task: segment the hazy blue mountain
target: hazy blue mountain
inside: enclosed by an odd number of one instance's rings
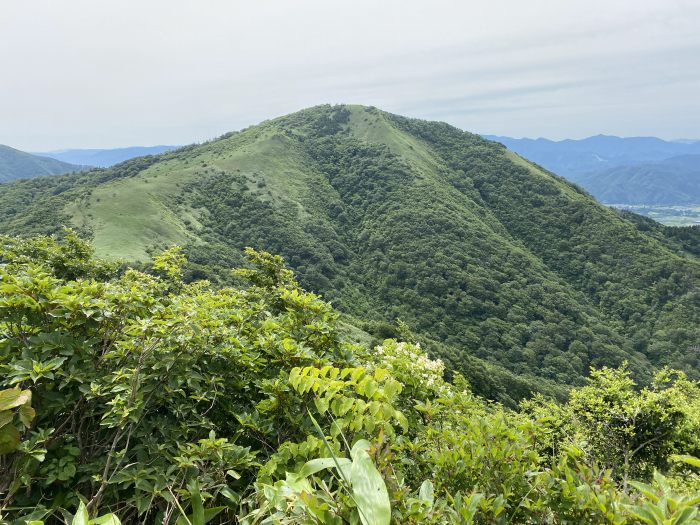
[[[687,140],[675,141],[667,141],[653,137],[636,137],[624,138],[613,136],[599,135],[579,140],[568,139],[559,141],[554,141],[542,138],[536,139],[516,139],[508,137],[486,135],[485,138],[500,142],[519,154],[551,171],[575,181],[577,175],[600,171],[619,166],[626,166],[652,163],[678,156],[700,154],[700,142]]]
[[[573,179],[601,201],[607,203],[633,203],[653,205],[683,205],[700,203],[700,155],[685,155],[664,160],[659,162],[629,166],[621,166],[575,176]]]
[[[0,182],[5,182],[16,179],[26,178],[67,173],[84,169],[84,167],[76,165],[50,158],[35,155],[18,150],[4,145],[0,145]]]
[[[162,153],[176,149],[180,146],[158,145],[157,146],[139,147],[141,146],[109,149],[72,149],[35,153],[41,155],[66,162],[83,165],[87,165],[99,167],[109,167],[120,162],[136,157]]]
[[[635,137],[627,138],[599,135],[580,140],[516,139],[508,137],[486,135],[485,138],[497,141],[526,158],[582,186],[602,202],[617,204],[656,205],[677,205],[700,204],[700,141],[685,139],[667,141],[652,137]]]

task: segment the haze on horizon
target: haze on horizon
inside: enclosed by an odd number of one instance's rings
[[[0,48],[4,75],[0,87],[0,143],[30,151],[192,143],[312,105],[341,102],[372,105],[400,114],[444,121],[474,132],[520,137],[577,138],[601,133],[628,136],[657,136],[668,139],[700,137],[700,2],[691,0],[603,1],[492,0],[488,5],[444,0],[331,1],[317,0],[244,2],[240,1],[128,0],[34,0],[30,2],[3,2],[0,8]]]

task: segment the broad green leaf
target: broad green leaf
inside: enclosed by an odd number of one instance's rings
[[[370,443],[366,440],[359,440],[353,447],[351,453],[353,462],[350,471],[350,480],[352,488],[353,498],[357,505],[362,525],[389,525],[391,518],[391,507],[388,492],[384,481],[381,475],[374,465],[368,453]]]
[[[22,405],[31,401],[31,390],[22,390],[18,388],[13,388],[0,391],[0,411],[8,410]]]
[[[341,417],[345,415],[353,406],[355,402],[354,398],[343,397],[343,398],[336,400],[332,403],[332,407],[333,413],[336,417]]]
[[[700,468],[700,458],[693,457],[688,455],[673,455],[670,459],[677,462],[683,462],[690,465],[695,467]]]
[[[320,414],[324,414],[328,409],[329,405],[328,399],[324,398],[314,397],[314,403],[316,408]]]
[[[203,514],[203,519],[202,523],[205,524],[209,522],[224,510],[227,508],[220,505],[220,507],[213,507],[208,509],[204,509]],[[184,516],[180,516],[176,521],[176,525],[195,525],[194,519],[192,515],[188,515],[186,519]]]
[[[89,525],[89,517],[87,509],[84,503],[81,501],[74,517],[72,521],[71,525]]]
[[[639,482],[634,481],[630,481],[630,485],[632,486],[645,496],[652,501],[658,501],[658,496],[657,491],[651,486],[647,484]]]
[[[0,412],[0,428],[1,428],[12,421],[14,416],[12,412],[10,410],[7,410]]]
[[[430,508],[434,503],[434,494],[433,483],[429,480],[425,480],[422,484],[419,491],[419,498],[423,501],[427,502]]]
[[[296,478],[304,478],[312,475],[322,470],[330,468],[334,468],[338,465],[342,467],[351,463],[350,459],[344,458],[318,458],[309,461],[303,465],[299,471],[293,474]]]
[[[112,513],[109,513],[94,519],[90,521],[90,525],[121,525],[120,521],[116,515]]]
[[[388,372],[386,369],[378,368],[376,368],[374,373],[374,377],[376,381],[382,381],[388,376]]]
[[[192,509],[192,515],[190,519],[192,525],[205,525],[204,509],[198,481],[195,479],[188,483],[188,489],[190,493],[190,501]]]
[[[684,509],[674,517],[673,525],[683,525],[691,523],[694,521],[698,514],[698,509],[696,508],[689,507]]]
[[[625,507],[630,516],[639,520],[643,523],[650,525],[657,525],[664,522],[662,521],[658,521],[655,515],[648,508],[635,505],[626,505]]]
[[[11,424],[9,424],[0,428],[0,455],[8,454],[15,451],[20,442],[20,436],[19,432],[15,426]]]
[[[35,411],[29,404],[25,404],[19,407],[19,417],[24,426],[29,428],[36,415]]]

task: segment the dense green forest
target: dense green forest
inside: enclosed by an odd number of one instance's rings
[[[590,368],[628,366],[641,385],[650,385],[655,371],[666,365],[683,370],[693,379],[700,377],[699,340],[700,314],[697,228],[669,229],[602,206],[581,189],[508,151],[501,145],[441,123],[409,119],[361,106],[319,106],[224,136],[216,140],[156,156],[137,158],[107,169],[12,183],[0,186],[0,231],[10,234],[57,233],[67,225],[93,240],[98,255],[142,265],[155,253],[175,243],[183,246],[189,262],[184,271],[185,282],[206,278],[219,285],[231,284],[227,268],[242,264],[243,247],[249,246],[284,256],[305,289],[319,293],[342,314],[342,322],[357,340],[372,343],[410,331],[428,352],[468,379],[476,393],[512,406],[538,392],[563,399],[570,386],[583,386]]]
[[[402,343],[388,338],[375,347],[356,343],[339,313],[316,295],[303,290],[278,256],[248,249],[243,267],[229,272],[229,287],[193,279],[181,249],[172,247],[138,268],[95,257],[91,246],[69,231],[58,237],[0,237],[0,522],[14,524],[68,523],[81,524],[152,523],[202,525],[209,523],[272,524],[608,524],[651,525],[700,523],[700,388],[682,372],[660,368],[642,389],[630,366],[597,369],[562,402],[536,394],[513,410],[475,395],[465,377],[427,354],[404,323],[400,324]]]

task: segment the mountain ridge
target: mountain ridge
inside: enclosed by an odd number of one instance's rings
[[[627,166],[620,166],[579,175],[575,178],[575,182],[586,188],[597,198],[603,202],[612,204],[636,203],[652,205],[694,205],[700,203],[700,154],[688,154],[650,163]]]
[[[76,165],[45,157],[32,154],[4,145],[0,144],[0,183],[7,182],[15,179],[36,177],[48,175],[56,175],[68,173],[85,169],[85,166]]]
[[[595,196],[605,202],[617,204],[652,205],[673,205],[700,204],[700,190],[697,182],[686,180],[690,177],[697,179],[695,175],[700,168],[700,141],[666,141],[653,137],[635,137],[623,138],[614,136],[600,135],[578,140],[566,139],[559,141],[544,139],[516,139],[501,136],[485,135],[486,138],[500,142],[527,158],[585,188]],[[670,159],[684,157],[694,162],[686,166],[675,165]],[[664,177],[663,181],[655,180]]]
[[[66,149],[43,152],[37,152],[33,154],[47,157],[74,164],[84,165],[98,167],[108,167],[136,157],[162,153],[176,149],[182,146],[162,145],[154,146],[134,146],[118,148],[86,149]]]

